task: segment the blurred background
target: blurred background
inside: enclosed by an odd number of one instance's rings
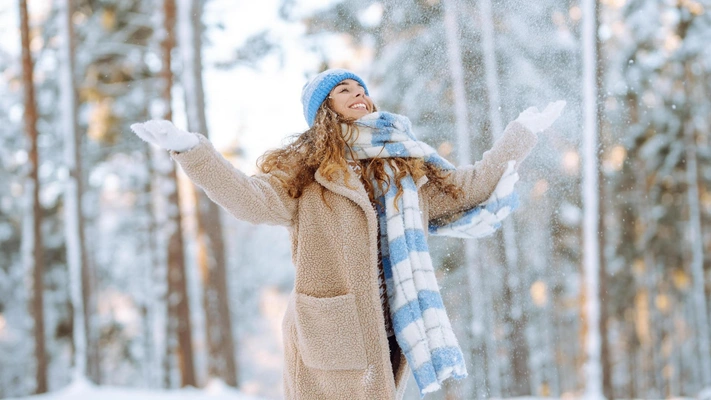
[[[55,391],[82,377],[98,385],[161,390],[220,382],[264,399],[282,398],[281,320],[293,282],[288,232],[282,228],[248,225],[223,214],[175,168],[165,153],[147,146],[130,132],[129,124],[153,118],[171,118],[179,127],[208,135],[225,157],[248,174],[256,172],[255,160],[266,150],[289,142],[287,136],[305,131],[299,92],[308,79],[325,68],[346,67],[363,76],[379,109],[409,116],[419,137],[457,164],[477,161],[521,110],[564,98],[569,105],[520,168],[521,206],[498,234],[476,242],[431,237],[432,254],[443,295],[468,364],[469,378],[448,385],[429,399],[536,397],[577,398],[594,386],[607,398],[711,397],[711,363],[709,321],[711,227],[711,21],[709,0],[605,0],[585,5],[573,0],[204,0],[19,0],[0,3],[0,399]],[[585,42],[584,20],[595,37]],[[405,398],[419,398],[412,383]],[[585,147],[584,133],[597,140]]]

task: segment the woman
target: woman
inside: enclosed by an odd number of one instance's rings
[[[239,220],[287,226],[291,233],[293,262],[296,268],[295,286],[283,322],[285,362],[284,385],[286,399],[401,399],[411,368],[422,395],[437,390],[444,379],[467,376],[462,354],[441,301],[426,243],[427,232],[476,238],[491,233],[511,209],[512,187],[517,178],[515,169],[537,142],[536,133],[547,128],[559,115],[565,102],[554,103],[541,113],[531,107],[508,126],[502,136],[476,165],[454,168],[427,145],[416,140],[406,117],[377,111],[361,78],[349,71],[334,68],[318,75],[303,88],[302,99],[304,114],[310,128],[285,147],[268,152],[259,160],[260,173],[250,178],[232,167],[202,135],[181,131],[165,120],[131,125],[134,132],[144,140],[168,150],[194,183],[203,188],[211,198]]]

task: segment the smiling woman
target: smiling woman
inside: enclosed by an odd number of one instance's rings
[[[563,104],[557,102],[541,113],[529,108],[510,124],[492,149],[475,165],[455,168],[428,145],[417,140],[407,117],[377,110],[362,79],[350,71],[334,69],[322,72],[305,85],[302,94],[303,113],[310,129],[294,137],[290,145],[267,152],[259,161],[260,173],[250,178],[232,167],[203,136],[176,129],[169,121],[151,121],[131,126],[138,136],[169,151],[193,182],[203,188],[212,199],[240,220],[286,226],[290,229],[296,274],[295,285],[283,322],[285,363],[284,386],[286,399],[401,399],[411,369],[421,394],[438,390],[445,379],[466,377],[465,362],[441,299],[427,245],[427,233],[463,237],[481,237],[492,233],[516,204],[512,186],[518,178],[515,170],[537,142],[536,133],[547,128],[560,114]]]
[[[365,92],[365,88],[359,83],[352,79],[346,79],[338,84],[330,93],[328,99],[333,110],[347,120],[356,120],[368,114],[373,112],[373,104],[370,98]]]

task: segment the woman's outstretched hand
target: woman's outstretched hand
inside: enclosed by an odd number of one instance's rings
[[[196,134],[184,131],[174,126],[172,122],[165,120],[151,120],[143,123],[135,123],[130,126],[133,132],[143,140],[166,150],[181,152],[189,150],[198,144],[199,140]]]
[[[563,101],[563,99],[555,102],[549,103],[547,107],[541,112],[535,107],[531,107],[525,110],[517,117],[516,121],[520,123],[525,127],[535,134],[543,131],[550,127],[560,115],[567,102]]]

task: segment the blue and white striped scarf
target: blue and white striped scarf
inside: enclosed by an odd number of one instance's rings
[[[404,192],[395,205],[396,186],[393,182],[393,171],[385,165],[391,183],[386,193],[379,195],[378,213],[380,232],[381,254],[391,315],[396,339],[413,371],[421,396],[439,389],[442,382],[449,378],[461,379],[467,375],[463,354],[453,331],[441,298],[428,248],[420,211],[417,189],[412,177],[407,176],[400,181]],[[404,157],[419,158],[444,170],[455,170],[454,166],[438,155],[433,148],[415,138],[408,118],[387,112],[371,113],[356,121],[359,133],[351,145],[357,159]],[[513,186],[519,177],[514,168],[514,161],[509,161],[508,167],[490,198],[475,208],[429,223],[429,234],[473,238],[479,238],[493,233],[517,204]]]

